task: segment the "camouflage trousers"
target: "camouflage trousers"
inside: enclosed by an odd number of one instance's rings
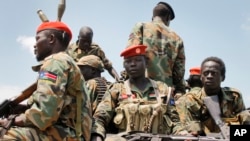
[[[55,126],[47,128],[45,131],[42,131],[37,128],[27,127],[17,127],[13,126],[8,130],[0,141],[79,141],[75,137],[74,139],[75,134],[73,130],[67,127],[66,128],[64,127],[59,126],[55,127]],[[80,141],[82,141],[84,141],[83,137]]]

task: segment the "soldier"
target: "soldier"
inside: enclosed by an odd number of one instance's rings
[[[82,74],[86,81],[86,85],[89,91],[89,94],[92,105],[92,110],[94,114],[95,111],[97,106],[101,100],[109,84],[110,86],[111,82],[108,82],[105,78],[101,76],[101,74],[104,70],[104,66],[102,62],[98,56],[92,55],[88,55],[80,58],[80,59],[77,63],[80,69]]]
[[[93,32],[91,28],[87,26],[85,26],[81,28],[78,36],[78,40],[74,43],[73,43],[68,47],[67,52],[76,62],[83,56],[90,55],[95,55],[99,57],[102,61],[106,70],[108,71],[111,76],[117,80],[121,79],[119,77],[119,76],[116,71],[113,67],[111,61],[109,61],[106,57],[104,52],[99,46],[99,45],[92,42],[93,34]]]
[[[199,91],[201,89],[202,85],[202,83],[200,77],[200,67],[192,67],[194,68],[190,68],[189,72],[190,72],[189,78],[185,81],[187,81],[187,85],[189,85],[187,87],[188,91]]]
[[[92,119],[91,118],[91,112],[89,99],[83,84],[84,80],[78,67],[75,62],[65,51],[72,37],[71,31],[67,25],[62,22],[57,21],[55,22],[43,22],[37,29],[36,36],[35,53],[37,61],[43,62],[38,71],[39,74],[37,82],[37,89],[29,98],[27,103],[28,109],[13,119],[13,124],[3,137],[3,139],[15,140],[38,141],[44,140],[47,141],[77,140],[90,140],[90,132]],[[6,125],[7,121],[6,119],[0,119],[0,125],[2,126]]]
[[[128,41],[128,46],[142,44],[147,46],[147,57],[149,58],[149,62],[147,68],[147,76],[152,79],[164,82],[170,86],[174,86],[175,88],[174,94],[176,99],[180,96],[185,93],[184,75],[185,71],[185,55],[183,41],[169,26],[171,20],[175,18],[174,12],[170,5],[164,2],[160,2],[153,8],[153,17],[151,22],[146,22],[144,23],[140,22],[136,24],[133,28]]]
[[[106,132],[107,126],[110,122],[114,122],[118,128],[118,132],[141,131],[152,133],[172,134],[185,133],[185,131],[181,131],[182,129],[181,125],[179,121],[179,116],[173,104],[172,89],[164,83],[160,81],[155,81],[149,78],[145,77],[145,71],[147,64],[145,53],[146,46],[142,45],[137,45],[126,48],[121,54],[124,58],[123,65],[128,75],[128,80],[113,83],[107,90],[101,102],[98,106],[93,116],[92,140],[104,140],[106,137]]]
[[[180,98],[176,103],[176,107],[180,116],[181,121],[187,126],[187,130],[195,134],[203,135],[207,135],[212,132],[216,133],[220,132],[220,128],[216,124],[214,120],[209,113],[206,105],[204,104],[203,99],[206,97],[217,96],[218,100],[219,109],[222,120],[229,125],[232,124],[250,124],[250,115],[248,111],[244,111],[246,110],[243,100],[242,95],[240,91],[234,88],[230,87],[221,87],[221,82],[225,81],[225,76],[226,68],[224,62],[220,58],[216,57],[209,57],[204,59],[201,65],[201,79],[203,86],[201,90],[194,92],[190,92],[184,95],[183,101],[179,101],[183,98]]]

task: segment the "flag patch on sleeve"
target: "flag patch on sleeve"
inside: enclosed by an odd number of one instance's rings
[[[39,74],[39,79],[44,80],[48,80],[54,83],[55,83],[57,79],[57,75],[54,73],[47,71],[40,71]]]

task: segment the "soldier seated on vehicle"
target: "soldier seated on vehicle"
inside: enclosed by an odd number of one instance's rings
[[[104,70],[104,66],[101,60],[98,56],[92,55],[88,55],[86,56],[81,57],[77,64],[80,69],[83,76],[85,80],[86,85],[89,92],[90,100],[91,100],[93,113],[95,112],[97,106],[102,99],[103,96],[109,84],[110,86],[111,82],[108,82],[105,77],[102,77],[101,74]]]
[[[80,58],[87,55],[95,55],[99,57],[102,61],[104,65],[104,67],[112,77],[116,79],[118,81],[120,78],[112,64],[112,62],[106,57],[105,53],[102,49],[98,44],[92,42],[93,36],[94,34],[92,28],[87,26],[82,26],[79,32],[78,39],[77,41],[69,45],[66,51],[76,62],[79,61]]]
[[[114,122],[119,132],[140,131],[150,133],[175,134],[186,134],[187,132],[183,131],[182,125],[181,125],[179,120],[179,116],[176,110],[173,102],[172,91],[171,87],[160,81],[155,81],[149,78],[145,77],[145,71],[147,64],[147,59],[145,56],[145,52],[146,46],[142,45],[136,45],[125,49],[121,54],[124,58],[123,65],[128,75],[128,80],[113,83],[107,90],[102,101],[99,104],[93,116],[92,136],[92,140],[104,140],[106,137],[106,131],[107,127],[110,122]]]
[[[219,125],[214,122],[219,120],[213,119],[211,112],[207,105],[205,105],[204,99],[207,98],[216,96],[218,100],[218,106],[212,110],[217,110],[220,112],[220,116],[222,121],[229,125],[232,124],[250,124],[250,113],[246,109],[243,100],[242,95],[240,91],[234,88],[230,87],[221,87],[221,82],[225,81],[225,76],[226,68],[224,62],[220,58],[211,56],[203,60],[201,64],[201,79],[203,86],[200,91],[192,92],[187,93],[176,102],[176,108],[180,116],[181,122],[187,126],[187,130],[195,134],[202,135],[207,135],[211,133],[217,133],[221,132]]]
[[[193,91],[197,91],[201,89],[202,85],[202,83],[200,77],[201,76],[200,73],[200,67],[192,67],[194,68],[190,68],[189,72],[190,72],[189,78],[186,80],[187,84],[186,91],[187,89],[187,92]]]

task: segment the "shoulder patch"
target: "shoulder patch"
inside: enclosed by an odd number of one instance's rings
[[[55,83],[57,79],[57,74],[47,71],[40,71],[39,74],[39,79],[43,80],[47,80],[52,82]]]

